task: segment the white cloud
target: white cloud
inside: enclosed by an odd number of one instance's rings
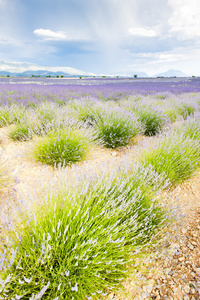
[[[29,63],[24,62],[4,61],[0,61],[0,71],[15,72],[33,71],[37,71],[39,70],[56,72],[60,71],[64,73],[67,73],[73,75],[96,75],[93,73],[85,72],[85,71],[78,69],[70,67],[54,67],[37,65]]]
[[[68,38],[68,37],[65,32],[61,31],[54,31],[47,29],[43,29],[39,28],[41,29],[37,29],[33,31],[34,34],[44,39],[45,40],[53,40],[60,41],[67,40]]]
[[[134,36],[149,37],[153,37],[157,36],[157,32],[155,30],[141,27],[136,27],[134,28],[129,28],[128,30],[129,34]]]
[[[169,33],[174,34],[178,34],[178,37],[183,40],[189,39],[198,38],[200,37],[200,29],[199,31],[200,25],[200,1],[198,0],[168,0],[168,4],[172,7],[173,11],[172,15],[168,22],[171,27]]]

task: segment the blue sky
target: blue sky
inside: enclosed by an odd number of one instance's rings
[[[70,70],[66,68],[74,68],[97,74],[134,74],[138,72],[145,72],[150,76],[172,68],[181,70],[189,75],[200,75],[200,0],[194,0],[0,0],[0,61],[4,61],[3,67],[6,71],[6,63],[14,62],[13,71],[24,68],[26,64],[22,66],[18,62],[31,63],[28,68],[37,69],[38,65],[51,67],[51,70]]]

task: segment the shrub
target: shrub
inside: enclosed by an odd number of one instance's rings
[[[150,169],[145,172],[139,165],[126,181],[125,170],[121,176],[116,172],[111,175],[103,175],[89,178],[84,175],[78,178],[78,183],[66,189],[64,185],[53,193],[48,194],[35,212],[26,214],[23,212],[19,218],[22,222],[14,231],[11,246],[12,254],[5,252],[2,257],[3,275],[1,283],[3,296],[10,298],[23,296],[27,298],[38,299],[44,295],[45,299],[85,299],[100,299],[107,295],[108,290],[115,291],[122,287],[121,283],[128,275],[127,268],[144,244],[150,242],[158,227],[162,228],[166,216],[162,208],[157,205],[156,201],[152,199],[153,193],[148,186],[145,192],[141,190],[139,184],[144,180],[144,186],[148,180],[151,184],[156,177],[159,182],[157,174]]]
[[[152,136],[158,133],[161,129],[165,122],[164,117],[158,112],[154,110],[150,107],[146,106],[141,106],[138,108],[136,108],[135,113],[139,116],[139,120],[144,124],[145,128],[144,134],[147,136]]]
[[[94,126],[97,137],[96,139],[101,141],[104,146],[108,148],[115,148],[125,146],[130,143],[131,139],[137,135],[143,132],[143,128],[141,122],[138,121],[138,117],[128,112],[122,111],[118,109],[111,109],[106,112],[99,115],[99,116],[96,120],[96,125]]]
[[[70,102],[67,106],[69,110],[79,121],[84,122],[87,124],[87,125],[92,126],[96,123],[95,122],[96,119],[103,110],[104,107],[102,105],[96,98],[90,98],[81,98],[78,100],[74,100]]]
[[[24,106],[23,105],[15,104],[14,104],[9,107],[9,109],[11,118],[9,119],[11,119],[11,123],[20,123],[24,121],[26,117],[26,111]]]
[[[64,129],[53,132],[47,136],[40,139],[38,141],[35,145],[33,153],[33,157],[40,162],[54,166],[58,166],[58,165],[62,166],[69,165],[76,162],[81,161],[86,155],[89,149],[90,143],[84,135],[80,131],[71,129],[67,129],[65,130]]]
[[[0,107],[0,127],[3,127],[8,125],[12,123],[11,119],[11,115],[8,107]]]
[[[33,138],[33,132],[31,126],[28,124],[18,124],[12,128],[9,134],[9,136],[12,140],[17,141],[27,141]]]
[[[56,104],[47,102],[45,102],[36,107],[36,114],[40,122],[41,126],[45,127],[46,125],[47,124],[51,123],[56,117],[56,111],[58,108],[58,106]]]
[[[184,136],[185,137],[192,138],[190,139],[196,140],[200,142],[200,113],[196,112],[193,116],[187,118],[187,120],[182,124],[174,129],[174,131],[180,134],[182,133]]]
[[[171,134],[160,136],[159,137],[154,145],[149,145],[140,156],[139,161],[145,166],[152,165],[156,171],[156,172],[160,173],[164,172],[167,176],[172,184],[177,184],[190,177],[199,166],[200,150],[199,141],[195,141],[184,135],[183,131],[182,134],[174,132],[171,132]]]

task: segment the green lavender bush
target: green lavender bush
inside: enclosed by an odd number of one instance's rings
[[[110,148],[116,148],[128,145],[132,138],[142,133],[144,129],[141,123],[136,116],[128,112],[118,109],[111,108],[106,111],[98,116],[96,123],[94,127],[96,135],[96,139],[100,141],[105,147]]]
[[[11,115],[8,107],[0,107],[0,127],[4,127],[12,123],[11,119]]]
[[[33,156],[37,161],[54,166],[62,166],[69,165],[73,163],[78,162],[84,159],[90,148],[90,142],[83,132],[77,130],[71,129],[59,129],[61,130],[54,131],[48,135],[41,138],[35,143],[33,152]]]
[[[66,189],[63,185],[61,189],[57,183],[57,191],[47,194],[36,211],[27,213],[23,211],[18,218],[21,222],[13,232],[10,239],[12,253],[5,249],[0,266],[3,270],[3,276],[0,283],[0,296],[17,299],[39,299],[43,296],[47,299],[104,299],[109,291],[116,291],[122,288],[121,282],[128,276],[128,267],[133,261],[137,254],[145,244],[150,243],[158,228],[161,229],[167,217],[163,208],[155,199],[155,193],[159,186],[155,185],[155,192],[145,183],[163,182],[163,176],[157,174],[150,168],[145,169],[140,166],[130,169],[130,163],[129,168],[124,170],[107,174],[103,173],[96,176],[80,176],[75,183]],[[140,182],[146,189],[140,188]]]
[[[150,165],[159,173],[164,172],[167,176],[172,184],[177,184],[190,177],[200,165],[200,146],[199,141],[190,138],[184,135],[184,131],[182,134],[178,133],[172,131],[171,133],[164,134],[157,139],[156,143],[145,148],[144,152],[142,152],[139,161],[145,166]]]
[[[27,124],[16,124],[11,130],[10,129],[9,136],[12,140],[17,141],[27,141],[32,139],[33,135],[33,131],[31,127],[31,125]]]
[[[146,105],[135,108],[135,112],[139,117],[139,119],[144,126],[145,128],[144,134],[147,136],[152,136],[158,133],[161,129],[165,122],[163,115],[162,115],[158,112],[154,110],[149,106],[144,106]]]
[[[183,133],[185,137],[189,137],[190,138],[198,141],[199,143],[200,141],[200,113],[198,112],[196,113],[194,113],[194,115],[187,118],[187,120],[182,124],[184,125],[179,126],[176,128],[175,129],[176,132],[181,133],[181,132]]]

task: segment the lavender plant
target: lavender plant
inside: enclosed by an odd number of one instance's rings
[[[103,107],[98,99],[89,97],[81,97],[81,98],[77,100],[73,100],[68,103],[67,107],[76,118],[78,118],[79,121],[84,122],[88,125],[91,126],[94,124],[96,119],[102,111],[103,109]]]
[[[125,146],[130,143],[131,139],[137,135],[142,133],[144,129],[141,123],[138,119],[138,117],[128,112],[118,109],[114,108],[110,108],[110,109],[100,114],[96,120],[96,123],[94,127],[96,135],[96,139],[101,141],[104,146],[108,148],[116,148],[120,147]]]
[[[84,159],[89,150],[90,146],[90,141],[83,132],[77,130],[69,129],[60,129],[49,134],[38,140],[36,143],[32,154],[35,159],[40,162],[54,166],[62,166],[69,165],[73,163],[78,162]]]
[[[0,107],[0,127],[4,127],[12,123],[11,120],[11,116],[9,110],[9,108],[7,107]]]
[[[144,169],[139,165],[130,171],[130,167],[120,173],[104,174],[90,177],[82,176],[69,188],[62,187],[47,195],[36,211],[28,214],[22,213],[19,218],[21,222],[13,232],[10,239],[12,254],[8,249],[4,251],[0,267],[3,271],[0,294],[4,297],[17,299],[24,298],[39,299],[43,296],[47,299],[103,299],[109,291],[116,291],[122,287],[121,283],[128,275],[128,267],[143,245],[150,242],[158,227],[162,228],[166,217],[162,207],[158,205],[151,188],[147,186],[146,190],[140,188],[140,183],[144,186],[148,182],[152,184],[163,180],[163,176],[157,174],[150,168]],[[156,191],[159,185],[154,185]],[[129,174],[128,179],[125,173]]]
[[[185,138],[186,137],[187,137],[197,141],[200,142],[200,113],[198,112],[197,112],[193,115],[188,117],[186,121],[182,124],[174,129],[175,132],[179,134],[183,134]]]
[[[190,177],[200,165],[199,161],[200,155],[200,150],[199,141],[196,141],[184,135],[184,133],[177,133],[172,131],[171,133],[167,132],[166,136],[164,133],[160,136],[158,138],[155,144],[147,146],[144,151],[141,155],[139,161],[145,166],[151,165],[155,168],[156,172],[160,173],[165,172],[171,183],[172,184],[177,184]]]
[[[135,113],[139,116],[139,120],[140,120],[142,124],[144,124],[145,129],[144,134],[147,136],[152,136],[158,133],[161,129],[165,122],[164,116],[159,113],[158,111],[154,110],[149,106],[145,105],[140,105],[140,106],[135,108]]]
[[[28,124],[17,124],[10,130],[9,135],[9,136],[12,140],[17,141],[27,141],[32,139],[33,135],[33,131],[30,125]]]

